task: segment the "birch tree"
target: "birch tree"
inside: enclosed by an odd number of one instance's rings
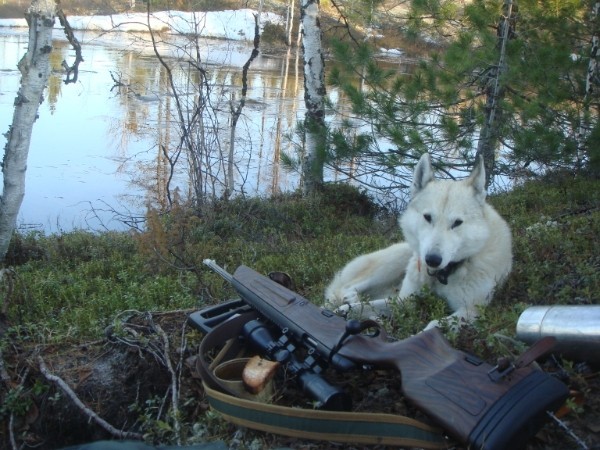
[[[324,58],[322,44],[320,22],[319,18],[320,8],[319,0],[302,0],[301,7],[302,45],[304,64],[304,95],[306,110],[304,128],[304,151],[302,165],[303,190],[305,194],[314,193],[323,183],[323,168],[326,140],[325,111],[324,101],[326,93],[324,75]]]
[[[21,85],[14,102],[15,108],[12,124],[6,134],[7,140],[2,167],[3,177],[3,189],[0,201],[0,258],[3,262],[6,255],[19,211],[25,192],[25,180],[27,161],[33,126],[37,116],[39,106],[43,100],[43,94],[51,71],[50,56],[52,49],[52,35],[56,14],[56,5],[54,0],[33,0],[25,15],[29,28],[28,50],[18,64],[18,68],[21,73]]]
[[[596,133],[592,126],[590,119],[590,107],[594,99],[594,93],[596,86],[600,83],[598,58],[600,58],[600,1],[594,1],[592,5],[592,9],[590,17],[591,38],[587,70],[585,76],[583,102],[580,113],[580,120],[577,135],[577,158],[579,163],[585,159],[586,149],[589,139],[597,139]],[[596,146],[594,151],[589,153],[592,166],[597,170],[600,158],[600,151]]]
[[[70,65],[63,60],[61,65],[65,71],[65,84],[77,82],[79,65],[83,60],[81,47],[64,13],[58,6],[58,0],[33,0],[25,15],[29,28],[28,50],[18,64],[18,68],[21,74],[21,85],[14,102],[15,107],[12,124],[5,135],[7,139],[2,165],[3,181],[3,189],[0,199],[0,262],[4,261],[16,223],[17,218],[25,193],[25,181],[27,161],[33,126],[38,114],[39,105],[44,101],[43,94],[51,72],[50,54],[52,50],[52,35],[55,19],[58,17],[67,38],[75,53],[74,63]]]

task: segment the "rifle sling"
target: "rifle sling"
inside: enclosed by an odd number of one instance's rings
[[[253,400],[249,398],[242,398],[226,384],[215,376],[214,369],[218,364],[238,356],[243,350],[243,342],[239,338],[245,323],[258,317],[257,312],[249,312],[230,319],[213,328],[203,339],[200,346],[196,367],[201,376],[206,394],[211,408],[219,412],[227,420],[238,425],[253,429],[292,437],[360,444],[374,444],[431,449],[449,448],[450,443],[443,436],[441,430],[408,417],[386,414],[330,411],[285,407]],[[214,354],[216,349],[223,346],[224,342],[229,342],[210,362],[206,354]]]

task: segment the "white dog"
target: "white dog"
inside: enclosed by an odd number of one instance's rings
[[[406,210],[400,219],[401,228],[406,241],[375,252],[357,257],[340,271],[326,290],[325,296],[328,302],[335,306],[343,305],[338,311],[346,311],[350,308],[359,307],[361,298],[373,300],[363,314],[385,313],[388,299],[402,300],[428,286],[447,301],[458,321],[470,321],[477,317],[479,305],[487,305],[492,297],[495,287],[507,277],[511,270],[512,262],[511,233],[507,224],[493,208],[486,203],[485,170],[481,157],[469,177],[461,181],[435,180],[429,154],[424,154],[416,165],[411,191],[411,199]],[[426,329],[436,326],[440,323],[436,320],[429,323]]]

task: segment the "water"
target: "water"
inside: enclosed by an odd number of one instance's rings
[[[122,33],[100,34],[86,32],[80,39],[83,43],[84,62],[80,67],[78,83],[69,85],[63,84],[60,64],[63,59],[72,61],[72,52],[66,42],[58,41],[51,56],[55,70],[49,82],[45,100],[39,109],[39,118],[34,125],[27,170],[25,197],[18,220],[21,229],[34,228],[50,232],[81,228],[94,230],[127,228],[122,215],[136,217],[143,215],[146,204],[164,202],[168,163],[160,150],[164,145],[168,152],[173,152],[180,137],[172,97],[167,95],[166,72],[154,57],[146,36]],[[290,151],[292,143],[284,138],[303,115],[302,77],[295,65],[296,57],[260,55],[250,67],[248,101],[238,124],[235,141],[234,192],[254,195],[295,188],[298,182],[297,175],[281,170],[277,162],[280,151]],[[211,85],[211,98],[214,114],[210,123],[221,131],[220,137],[214,139],[212,162],[207,167],[205,186],[219,190],[224,168],[222,153],[229,150],[230,109],[240,98],[241,67],[250,55],[251,48],[246,42],[202,41],[203,60]],[[0,29],[0,128],[6,131],[12,120],[13,103],[21,79],[16,64],[27,49],[27,30]],[[176,166],[175,177],[169,186],[171,193],[177,188],[184,196],[192,190],[184,160]],[[185,92],[185,83],[191,79],[189,70],[179,69],[173,72],[181,92]],[[192,91],[181,97],[182,102],[191,102],[195,98]],[[122,84],[115,88],[115,80]]]

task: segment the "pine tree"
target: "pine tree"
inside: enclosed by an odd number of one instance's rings
[[[598,90],[586,90],[586,81],[598,85],[597,66],[590,63],[599,56],[589,49],[598,28],[598,17],[591,14],[593,5],[571,0],[539,3],[532,0],[476,0],[461,7],[454,1],[432,1],[414,0],[407,20],[402,24],[409,35],[434,41],[438,49],[429,52],[408,76],[382,69],[367,46],[338,45],[335,50],[337,63],[329,78],[331,84],[343,90],[352,104],[353,117],[331,134],[331,150],[328,162],[338,168],[341,162],[355,160],[362,174],[378,169],[392,176],[404,176],[410,172],[404,168],[426,151],[433,153],[439,163],[450,162],[455,168],[469,165],[478,151],[486,151],[492,159],[487,166],[491,174],[511,174],[518,170],[581,166],[587,164],[596,148],[591,136],[598,133]],[[596,74],[586,74],[593,65]],[[495,115],[490,122],[490,111]]]

